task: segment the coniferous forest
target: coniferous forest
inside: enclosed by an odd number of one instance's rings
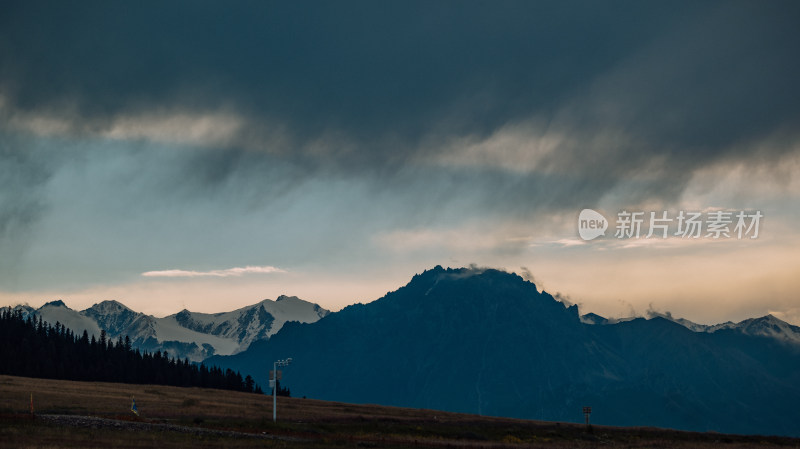
[[[53,325],[43,321],[40,316],[30,315],[25,319],[21,311],[6,309],[0,312],[0,374],[68,380],[113,382],[211,388],[260,393],[261,389],[250,375],[243,378],[240,373],[214,366],[208,367],[203,364],[192,364],[187,359],[179,360],[169,357],[166,351],[150,353],[133,348],[128,337],[112,342],[102,330],[99,341],[85,331],[80,336],[57,322]]]

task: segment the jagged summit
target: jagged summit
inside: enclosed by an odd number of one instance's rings
[[[766,315],[761,317],[750,319],[745,321],[768,323],[778,325],[789,324],[784,321],[774,316],[774,315],[770,313]]]
[[[773,338],[786,343],[800,346],[800,327],[792,325],[770,314],[761,317],[744,320],[736,324],[734,328],[739,330],[743,333],[748,335]]]
[[[393,302],[408,308],[426,307],[426,304],[436,303],[456,309],[467,307],[501,307],[511,310],[534,310],[538,313],[558,315],[566,311],[577,320],[577,306],[569,307],[546,292],[537,290],[536,285],[511,272],[498,269],[473,266],[458,268],[445,268],[438,266],[414,275],[408,284],[378,300],[382,303]]]
[[[436,266],[413,276],[409,284],[426,279],[437,279],[448,278],[452,279],[461,278],[465,278],[480,275],[488,272],[494,274],[494,273],[513,274],[502,270],[491,268],[474,266],[454,268],[444,268],[440,265],[436,265]]]
[[[526,289],[532,288],[536,292],[536,286],[531,282],[526,280],[516,273],[497,268],[481,267],[474,265],[468,267],[452,268],[443,268],[440,264],[433,268],[422,272],[413,276],[407,286],[411,286],[423,284],[435,284],[442,281],[454,281],[466,279],[475,278],[488,282],[493,282],[524,285]]]
[[[599,325],[609,324],[609,320],[606,318],[597,314],[591,312],[580,316],[581,322],[586,324]]]
[[[69,307],[62,301],[64,300],[58,299],[60,300],[56,300],[45,303],[42,307],[50,306],[51,307]]]
[[[132,311],[130,308],[119,302],[115,300],[105,300],[95,304],[85,311],[91,310],[96,312],[105,314],[108,313],[117,313],[125,311]]]

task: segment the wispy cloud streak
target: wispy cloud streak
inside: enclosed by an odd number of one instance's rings
[[[247,266],[245,267],[237,267],[226,269],[205,271],[183,270],[178,269],[154,271],[143,272],[141,276],[150,277],[236,277],[248,274],[258,274],[285,273],[285,270],[271,266]]]

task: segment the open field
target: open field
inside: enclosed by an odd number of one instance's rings
[[[800,447],[800,439],[773,437],[755,437],[686,432],[647,428],[620,428],[596,426],[589,433],[583,425],[493,418],[436,411],[338,403],[296,398],[279,398],[277,424],[272,423],[272,398],[268,396],[197,388],[182,388],[161,386],[79,382],[0,376],[0,447],[117,447],[134,448],[157,447],[217,447],[238,448],[261,447],[379,447],[383,448],[416,447],[510,448],[521,447],[575,448],[588,447],[651,448],[770,447]],[[135,416],[129,410],[132,395],[136,401],[141,416]],[[35,418],[31,418],[29,410],[31,392],[34,396]]]

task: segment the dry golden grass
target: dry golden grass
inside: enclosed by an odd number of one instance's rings
[[[503,448],[532,447],[565,448],[569,447],[670,448],[712,448],[724,443],[726,448],[767,447],[800,447],[800,439],[733,436],[639,428],[594,427],[589,434],[582,425],[483,417],[438,411],[337,403],[309,399],[279,398],[277,424],[272,423],[272,398],[268,396],[208,389],[142,385],[79,382],[0,376],[0,447],[232,447],[410,447],[480,447]],[[32,392],[36,414],[85,415],[149,423],[166,423],[202,429],[225,430],[257,435],[264,433],[285,439],[272,440],[208,433],[193,434],[174,431],[123,428],[119,429],[62,426],[29,417],[29,404]],[[141,416],[136,417],[129,411],[132,395],[136,401]]]
[[[166,418],[197,415],[220,416],[232,418],[252,418],[254,413],[265,414],[265,407],[272,408],[266,396],[208,389],[171,387],[155,385],[140,385],[94,382],[84,382],[0,376],[0,412],[28,412],[31,392],[34,396],[34,407],[38,413],[62,413],[77,414],[84,413],[98,416],[109,415],[125,415],[130,414],[131,397],[135,397],[138,409],[144,416]]]

